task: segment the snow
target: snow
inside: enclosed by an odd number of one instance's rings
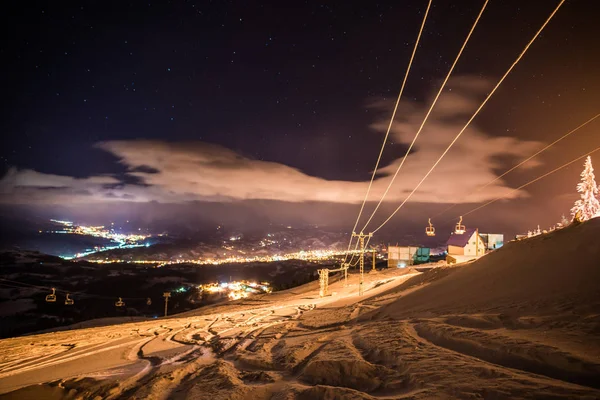
[[[599,293],[600,271],[600,219],[594,219],[587,223],[573,226],[530,238],[523,241],[514,241],[470,264],[451,276],[400,300],[398,305],[386,307],[385,312],[395,315],[414,315],[421,311],[434,311],[438,313],[461,312],[467,309],[476,309],[487,312],[512,312],[530,310],[537,314],[543,313],[556,314],[556,307],[587,307],[600,301],[595,295]],[[576,304],[572,299],[579,299],[585,295],[591,298],[583,304]]]
[[[576,201],[571,211],[573,216],[575,217],[580,214],[579,218],[583,221],[596,217],[600,211],[600,202],[597,197],[599,192],[599,190],[595,180],[594,171],[590,155],[586,159],[583,172],[581,174],[581,181],[577,186],[577,190],[582,197]]]
[[[0,392],[14,398],[60,396],[91,398],[213,399],[263,399],[488,398],[501,399],[524,398],[600,398],[600,219],[595,219],[521,241],[513,242],[465,266],[434,268],[424,273],[398,269],[365,273],[365,295],[358,296],[358,274],[350,274],[348,287],[338,275],[330,276],[329,296],[319,298],[317,281],[297,288],[199,309],[171,317],[0,340]]]

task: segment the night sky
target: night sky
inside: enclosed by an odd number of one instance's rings
[[[193,1],[155,2],[16,2],[6,6],[1,50],[5,101],[0,152],[2,175],[0,197],[4,211],[24,206],[31,212],[78,217],[101,214],[103,218],[126,217],[141,210],[156,219],[199,214],[215,219],[298,221],[351,227],[365,192],[427,3],[420,1],[312,2]],[[594,0],[567,1],[443,162],[404,213],[398,213],[393,224],[396,230],[403,221],[423,222],[452,202],[466,203],[440,218],[440,222],[497,196],[600,145],[600,118],[476,197],[465,200],[464,195],[600,112],[600,15]],[[557,5],[559,1],[490,1],[431,118],[381,212],[380,220],[399,203],[424,174]],[[434,0],[382,164],[381,187],[397,165],[484,2]],[[575,189],[584,160],[518,193],[519,199],[494,204],[472,216],[479,226],[513,232],[557,222],[577,197]],[[600,151],[591,157],[600,169]],[[371,201],[382,191],[376,186]]]

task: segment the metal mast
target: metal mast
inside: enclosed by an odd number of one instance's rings
[[[169,292],[165,292],[164,291],[163,296],[165,299],[165,314],[164,312],[165,317],[167,316],[168,304],[168,300],[171,295],[171,293]]]
[[[363,296],[364,290],[364,256],[365,248],[364,238],[371,238],[373,234],[372,233],[366,234],[363,233],[357,234],[353,231],[353,236],[358,238],[359,242],[360,250],[359,264],[360,268],[359,289],[359,295]]]

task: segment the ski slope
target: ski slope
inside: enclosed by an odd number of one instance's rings
[[[293,289],[206,308],[164,319],[65,331],[0,340],[0,398],[66,398],[235,399],[378,399],[485,398],[502,399],[525,398],[600,398],[600,218],[545,235],[513,243],[474,262],[455,268],[436,268],[425,273],[397,270],[366,273],[365,295],[358,296],[358,275],[349,275],[349,287],[331,277],[328,297],[318,297],[318,281]]]

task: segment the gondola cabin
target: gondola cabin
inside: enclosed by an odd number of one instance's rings
[[[431,219],[428,220],[429,225],[425,230],[427,236],[435,236],[435,229],[432,224],[431,221]]]
[[[46,302],[56,302],[56,299],[55,288],[52,288],[52,294],[48,294],[45,299]]]
[[[462,225],[462,222],[463,218],[461,215],[459,221],[456,225],[454,233],[458,235],[464,234],[466,231],[466,229],[464,225]]]

